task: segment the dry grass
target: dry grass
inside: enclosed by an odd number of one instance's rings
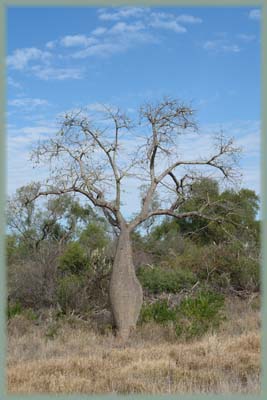
[[[178,341],[173,335],[170,327],[163,328],[155,325],[147,325],[139,329],[125,347],[119,347],[111,333],[101,335],[88,328],[87,324],[81,321],[73,325],[65,322],[56,328],[48,322],[40,326],[16,317],[9,327],[8,370],[8,393],[118,393],[122,394],[133,393],[150,393],[154,394],[185,393],[259,393],[260,355],[260,317],[258,311],[254,311],[248,303],[236,301],[228,303],[229,320],[223,324],[216,334],[208,334],[200,340],[189,342]],[[48,338],[44,333],[56,333],[54,338]]]

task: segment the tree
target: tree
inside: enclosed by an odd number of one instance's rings
[[[69,194],[53,198],[49,198],[42,208],[32,202],[28,202],[27,199],[33,197],[40,186],[37,184],[31,184],[18,188],[13,196],[8,199],[7,204],[7,224],[10,235],[9,236],[9,248],[18,248],[21,253],[27,254],[31,260],[34,254],[39,258],[41,254],[36,254],[43,243],[53,243],[57,244],[58,249],[65,243],[79,235],[79,230],[83,230],[89,224],[99,219],[89,205],[83,206],[74,198]]]
[[[177,139],[181,134],[198,129],[193,117],[194,113],[191,107],[185,105],[174,99],[164,98],[161,102],[142,105],[139,111],[139,121],[135,124],[118,108],[103,106],[103,119],[97,120],[81,112],[69,113],[64,116],[59,132],[52,138],[38,145],[33,154],[33,160],[51,165],[51,176],[46,182],[35,187],[35,193],[27,198],[29,203],[40,196],[61,195],[74,192],[84,196],[96,207],[100,208],[118,236],[116,252],[112,270],[109,293],[112,310],[119,337],[125,340],[136,325],[143,301],[142,288],[136,276],[133,262],[130,235],[140,224],[155,216],[170,216],[178,219],[197,218],[222,222],[220,215],[210,215],[206,212],[213,204],[207,195],[195,210],[181,212],[181,207],[189,195],[193,184],[203,172],[204,167],[209,175],[212,170],[217,171],[226,179],[232,179],[234,171],[235,157],[238,152],[231,139],[226,139],[221,135],[217,139],[214,152],[205,158],[195,159],[182,159],[177,152]],[[143,194],[141,209],[131,220],[127,220],[122,213],[122,185],[132,176],[147,185]],[[164,206],[152,207],[156,193]],[[142,130],[142,135],[135,133]],[[199,173],[195,168],[200,168]]]
[[[224,218],[224,224],[219,225],[212,221],[206,221],[200,218],[196,218],[193,220],[186,220],[175,221],[177,230],[183,235],[189,236],[196,241],[203,244],[212,243],[218,243],[227,242],[235,240],[246,246],[250,243],[254,246],[259,243],[259,223],[256,219],[259,208],[259,198],[254,191],[247,189],[236,190],[228,189],[220,192],[218,182],[209,178],[203,178],[193,184],[190,196],[182,206],[182,212],[196,209],[204,200],[208,194],[211,204],[208,211],[210,216],[216,216],[219,212]]]

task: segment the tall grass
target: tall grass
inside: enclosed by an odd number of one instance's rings
[[[17,315],[9,322],[8,361],[8,393],[116,393],[120,394],[137,393],[167,394],[174,393],[259,393],[260,387],[259,377],[260,373],[260,314],[254,302],[236,300],[227,302],[227,318],[216,333],[207,332],[202,338],[189,341],[175,337],[170,326],[161,326],[152,322],[139,327],[126,345],[120,346],[110,331],[102,335],[90,327],[88,322],[74,319],[55,321],[48,318],[42,322],[32,321]]]

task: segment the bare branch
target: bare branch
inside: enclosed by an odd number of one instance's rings
[[[103,210],[105,216],[112,226],[118,227],[126,222],[121,213],[122,179],[132,177],[141,179],[143,183],[148,183],[142,199],[141,211],[128,225],[134,227],[152,216],[165,214],[177,217],[182,206],[189,196],[192,185],[200,176],[195,172],[183,173],[187,166],[193,169],[206,167],[208,171],[212,170],[220,172],[224,178],[230,179],[234,176],[235,158],[239,151],[234,145],[232,139],[225,139],[221,134],[217,139],[215,153],[203,158],[189,160],[176,157],[177,137],[185,133],[197,130],[193,109],[175,99],[165,98],[161,102],[146,104],[140,108],[140,124],[138,128],[143,129],[142,134],[138,136],[131,130],[135,128],[132,122],[119,108],[103,105],[102,110],[103,119],[99,122],[80,112],[70,113],[65,115],[59,131],[55,137],[39,144],[33,153],[33,157],[38,162],[43,161],[51,166],[51,178],[49,183],[36,194],[35,198],[52,194],[57,195],[73,192],[78,193],[86,197],[96,206]],[[151,203],[161,191],[161,201],[166,203],[157,210],[151,210]],[[123,144],[133,147],[130,154],[122,153]],[[195,210],[196,215],[200,215],[203,210]],[[202,202],[209,205],[210,201],[207,199]],[[181,212],[181,218],[186,217]],[[121,137],[127,133],[127,137]]]

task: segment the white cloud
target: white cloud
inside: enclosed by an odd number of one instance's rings
[[[92,31],[92,35],[99,36],[104,34],[107,30],[107,28],[103,27],[100,27],[96,28],[96,29]]]
[[[23,108],[32,109],[39,106],[48,106],[49,104],[50,103],[46,100],[37,98],[30,98],[23,97],[19,98],[8,101],[8,105],[10,106]]]
[[[55,127],[43,126],[30,126],[17,129],[19,128],[14,129],[14,128],[10,129],[8,133],[9,137],[8,141],[10,148],[16,148],[22,145],[28,145],[38,141],[41,139],[47,139],[50,135],[55,133],[56,130]]]
[[[56,48],[55,47],[57,43],[57,41],[55,40],[53,41],[51,41],[47,42],[45,46],[50,49]]]
[[[117,21],[124,18],[136,17],[140,17],[141,16],[149,10],[148,8],[128,7],[123,7],[125,8],[118,9],[114,12],[108,12],[107,9],[100,9],[98,10],[99,14],[99,18],[100,20],[111,21]]]
[[[184,33],[188,30],[179,23],[194,24],[202,22],[201,18],[186,14],[176,15],[163,12],[151,12],[150,8],[130,7],[124,7],[111,10],[107,8],[98,9],[98,16],[101,20],[115,23],[111,26],[97,26],[89,35],[83,34],[67,35],[63,37],[48,41],[44,46],[50,51],[44,51],[33,47],[31,48],[18,49],[8,56],[7,62],[10,67],[17,69],[25,69],[33,73],[35,77],[45,80],[50,80],[81,79],[83,75],[81,69],[68,67],[57,65],[57,68],[53,65],[56,60],[61,62],[69,58],[83,59],[92,56],[99,56],[104,57],[123,52],[135,46],[146,43],[159,43],[155,29],[168,30],[177,33]],[[69,49],[74,48],[76,51],[60,54],[60,46]],[[125,22],[124,19],[135,18],[133,22]]]
[[[203,22],[201,18],[192,16],[192,15],[183,14],[176,17],[177,22],[186,23],[192,24],[201,23]]]
[[[109,12],[105,9],[99,9],[99,19],[107,21],[119,21],[126,18],[138,18],[145,21],[146,25],[154,28],[171,30],[177,33],[182,33],[187,31],[185,27],[181,26],[180,23],[189,24],[194,24],[203,22],[201,18],[186,14],[182,14],[177,16],[173,14],[162,12],[150,12],[149,8],[128,7],[119,9],[113,12]]]
[[[11,129],[8,131],[7,150],[7,167],[8,177],[7,181],[8,187],[8,194],[14,193],[16,189],[33,181],[45,180],[48,171],[44,168],[40,169],[34,169],[29,159],[31,147],[40,140],[47,139],[49,135],[53,134],[55,130],[46,126],[40,127],[26,127],[18,129]]]
[[[51,54],[50,52],[40,50],[40,49],[32,47],[33,48],[26,48],[16,49],[11,55],[7,57],[7,66],[17,70],[21,70],[27,67],[30,62],[33,61],[46,61],[50,58]]]
[[[88,37],[85,35],[69,35],[64,37],[60,40],[60,44],[65,47],[86,46],[91,45],[97,43],[97,39]]]
[[[219,52],[228,52],[237,53],[241,51],[240,47],[238,45],[229,43],[228,41],[224,40],[209,40],[203,43],[203,49],[208,51]]]
[[[220,48],[224,51],[227,52],[233,52],[235,53],[240,52],[240,47],[238,45],[232,44],[234,45],[224,45]]]
[[[218,45],[218,41],[209,41],[211,40],[204,42],[203,47],[206,50],[213,50],[217,49]]]
[[[248,15],[250,19],[255,20],[260,20],[261,16],[261,10],[259,9],[254,9],[250,11]]]
[[[19,89],[23,88],[22,87],[22,85],[18,82],[12,78],[10,77],[9,76],[7,82],[9,86]]]
[[[47,174],[47,171],[38,169],[34,169],[29,160],[29,152],[23,149],[19,142],[17,148],[13,147],[13,145],[10,149],[8,145],[7,160],[7,168],[8,174],[7,185],[7,189],[8,195],[12,195],[19,187],[26,185],[33,181],[37,181],[44,180]]]
[[[7,61],[9,66],[16,69],[25,70],[41,80],[47,80],[82,79],[84,72],[81,68],[63,65],[63,62],[70,58],[81,59],[93,56],[102,57],[108,57],[114,54],[124,52],[136,46],[147,43],[159,43],[160,41],[155,30],[159,29],[164,30],[168,30],[177,33],[184,33],[188,30],[178,22],[180,21],[189,24],[194,24],[202,22],[200,18],[185,14],[177,15],[167,13],[153,12],[148,8],[132,7],[114,8],[111,12],[108,8],[98,10],[99,20],[115,22],[109,26],[98,26],[87,35],[78,33],[73,35],[69,35],[49,41],[45,45],[46,51],[34,47],[18,49],[8,56]],[[124,22],[130,18],[138,18],[130,22]],[[60,46],[65,48],[64,53]]]
[[[243,34],[239,34],[237,35],[238,39],[239,39],[245,42],[250,42],[255,40],[256,38],[256,36],[254,35]]]
[[[179,24],[176,17],[172,14],[166,13],[152,12],[148,21],[148,25],[154,28],[162,29],[171,30],[177,33],[184,33],[188,30],[187,29]]]
[[[125,46],[119,43],[113,43],[110,42],[106,43],[102,43],[95,45],[89,47],[83,50],[77,52],[73,54],[73,58],[81,59],[86,58],[92,56],[109,56],[111,55],[122,51],[125,50]]]
[[[96,103],[91,103],[85,106],[85,108],[86,112],[93,113],[98,113],[102,114],[103,117],[107,110],[115,112],[117,111],[117,107],[116,107],[113,105],[108,103],[104,103],[94,102]],[[97,122],[101,122],[101,118],[100,120]]]
[[[64,68],[52,67],[34,66],[33,68],[32,66],[32,71],[37,78],[44,80],[57,80],[78,79],[82,79],[83,77],[83,72],[81,69],[75,68]]]
[[[44,140],[55,133],[56,127],[49,126],[49,123],[43,126],[28,126],[21,128],[12,127],[8,129],[7,146],[7,167],[8,177],[7,181],[8,185],[8,194],[14,193],[16,189],[33,181],[45,180],[48,171],[44,168],[40,169],[34,169],[29,159],[31,149],[40,140]]]
[[[107,32],[110,34],[121,34],[135,32],[139,31],[144,29],[144,24],[140,22],[137,22],[132,24],[128,24],[124,22],[118,22]]]
[[[76,52],[71,56],[74,58],[84,58],[92,56],[99,56],[106,57],[114,54],[123,52],[130,48],[142,43],[155,43],[156,40],[154,36],[145,30],[145,27],[143,23],[139,21],[130,24],[123,22],[118,22],[109,29],[102,38],[102,40],[95,44],[89,46],[83,50]]]
[[[163,21],[165,20],[155,18],[154,20],[150,22],[150,26],[154,27],[152,28],[157,28],[162,29],[171,30],[177,33],[183,33],[187,32],[187,29],[179,24],[178,23],[177,21],[173,20],[169,20]]]
[[[111,106],[107,104],[103,104],[99,103],[95,102],[97,103],[92,103],[87,105],[86,107],[89,111],[102,112],[106,110],[105,107],[111,107]]]

